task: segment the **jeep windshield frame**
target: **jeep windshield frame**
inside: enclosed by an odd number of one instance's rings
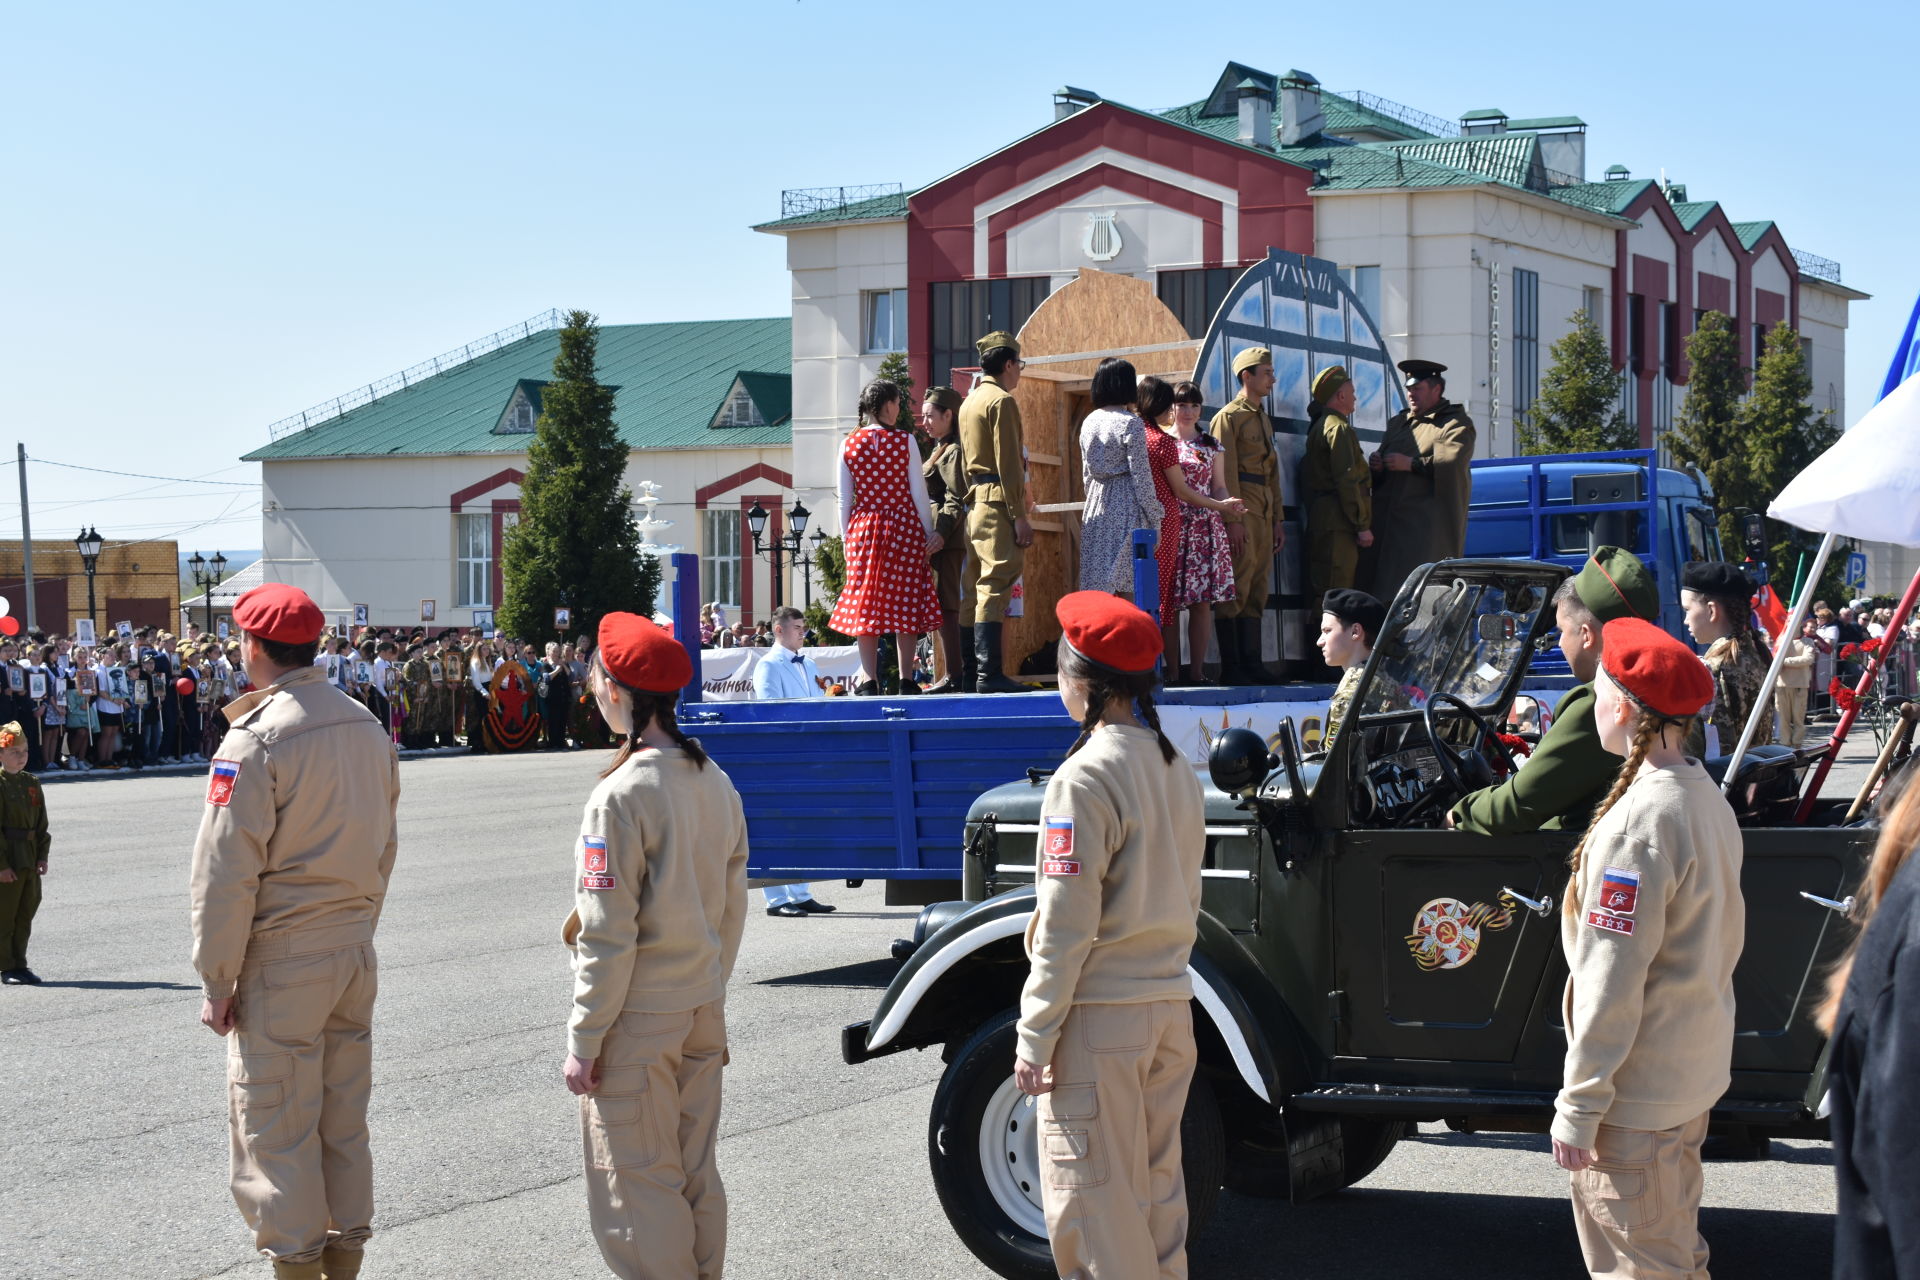
[[[1451,694],[1484,714],[1501,710],[1510,704],[1526,674],[1537,643],[1555,624],[1551,595],[1569,571],[1560,565],[1528,560],[1452,560],[1424,566],[1409,578],[1392,604],[1354,700],[1352,715],[1367,719],[1421,712],[1436,694]]]

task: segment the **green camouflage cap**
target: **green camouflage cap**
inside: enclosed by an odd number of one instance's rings
[[[1575,578],[1575,595],[1602,623],[1628,617],[1653,620],[1658,618],[1660,608],[1658,594],[1651,576],[1638,555],[1615,546],[1603,545],[1597,548]]]
[[[1010,348],[1017,357],[1020,352],[1019,344],[1014,335],[1005,331],[994,331],[980,338],[976,343],[977,352],[983,357],[989,352],[998,348]]]

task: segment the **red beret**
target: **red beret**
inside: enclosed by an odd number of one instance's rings
[[[304,644],[316,641],[324,629],[325,621],[321,611],[304,591],[286,583],[267,583],[249,590],[239,597],[232,608],[232,621],[239,629],[257,638],[284,644]]]
[[[1164,651],[1162,633],[1152,617],[1125,599],[1101,591],[1078,591],[1060,598],[1055,610],[1065,637],[1072,649],[1099,665],[1120,674],[1140,674],[1151,670]]]
[[[1602,667],[1613,681],[1644,706],[1661,715],[1673,717],[1694,716],[1714,698],[1715,689],[1712,674],[1691,649],[1653,623],[1635,616],[1606,621],[1602,630]]]
[[[633,613],[610,613],[602,618],[598,630],[599,657],[607,672],[619,683],[643,692],[662,694],[676,692],[691,683],[693,676],[692,663],[684,646],[651,620]]]

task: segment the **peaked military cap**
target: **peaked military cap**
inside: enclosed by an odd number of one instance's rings
[[[1007,348],[1012,350],[1017,357],[1020,352],[1019,343],[1013,335],[1005,331],[994,331],[980,338],[975,344],[979,355],[983,357],[994,349]]]
[[[1638,556],[1617,546],[1603,545],[1598,547],[1574,579],[1574,592],[1581,602],[1602,623],[1625,617],[1655,618],[1659,610],[1658,593],[1651,576]]]
[[[1409,386],[1426,379],[1441,377],[1448,367],[1430,360],[1408,359],[1399,362],[1397,366],[1405,375],[1405,383]]]
[[[1232,359],[1231,366],[1232,373],[1236,375],[1250,368],[1272,363],[1271,351],[1265,347],[1252,347],[1241,352]]]

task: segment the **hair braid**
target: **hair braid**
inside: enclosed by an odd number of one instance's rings
[[[1608,793],[1596,810],[1582,838],[1572,853],[1570,861],[1570,876],[1564,895],[1563,909],[1566,916],[1573,917],[1579,914],[1580,872],[1587,847],[1601,820],[1622,797],[1635,779],[1653,745],[1672,720],[1641,708],[1635,722],[1629,751]]]
[[[1173,745],[1162,730],[1156,706],[1149,691],[1138,692],[1136,700],[1139,713],[1146,726],[1153,730],[1165,762],[1172,765],[1178,754]]]
[[[1066,754],[1070,757],[1085,745],[1099,726],[1111,691],[1102,684],[1096,682],[1089,685],[1087,699],[1087,708],[1081,724],[1081,732]]]
[[[614,758],[599,776],[603,778],[610,776],[629,760],[636,750],[639,736],[651,720],[692,760],[697,768],[704,768],[709,758],[697,739],[687,736],[678,724],[675,712],[678,693],[661,694],[633,689],[611,676],[601,664],[597,666],[602,677],[620,689],[629,699],[631,726]]]

